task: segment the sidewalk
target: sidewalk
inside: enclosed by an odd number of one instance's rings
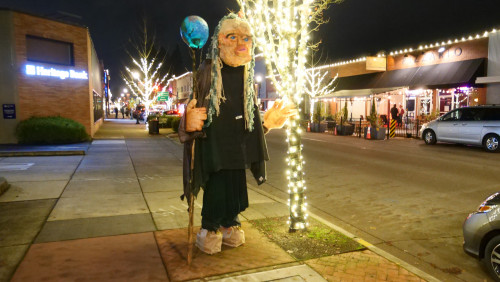
[[[166,137],[169,129],[160,129],[160,135],[149,136],[144,124],[136,125],[134,120],[111,119],[106,121],[85,151],[85,155],[0,157],[0,176],[7,180],[11,187],[0,197],[0,281],[176,281],[199,280],[236,281],[342,281],[425,281],[404,268],[368,250],[347,253],[299,262],[259,232],[247,220],[288,215],[288,207],[280,201],[261,193],[249,186],[250,207],[240,215],[247,240],[246,244],[238,248],[223,247],[223,252],[210,256],[194,248],[193,261],[190,267],[186,265],[188,216],[186,202],[178,199],[182,192],[182,147],[177,140]],[[195,203],[195,233],[199,229],[202,198],[201,193]],[[44,151],[38,147],[24,148],[27,152]],[[72,151],[59,145],[58,151]]]

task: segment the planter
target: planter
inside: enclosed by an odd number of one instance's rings
[[[336,123],[335,121],[327,121],[327,130],[329,133],[333,133],[335,131]]]
[[[326,131],[327,125],[326,123],[311,123],[311,132],[315,132],[322,133]]]
[[[386,128],[381,127],[381,128],[370,127],[370,136],[369,140],[384,140],[386,136]],[[367,139],[367,133],[368,127],[364,128],[364,138]]]
[[[310,127],[311,132],[319,132],[319,123],[312,123],[311,122]]]
[[[337,135],[339,135],[348,136],[353,135],[354,131],[354,125],[350,124],[346,125],[336,125]]]

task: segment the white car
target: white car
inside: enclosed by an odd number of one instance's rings
[[[482,146],[487,152],[499,152],[500,128],[500,106],[491,106],[485,105],[483,106],[478,106],[461,108],[453,110],[435,120],[428,123],[424,124],[420,130],[420,135],[427,145],[432,145],[438,142],[446,142]]]

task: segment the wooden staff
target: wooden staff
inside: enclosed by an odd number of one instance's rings
[[[191,265],[193,249],[193,231],[194,219],[193,221],[194,215],[194,195],[192,191],[191,189],[191,191],[189,195],[189,214],[188,235],[188,247],[187,262],[189,266]],[[194,183],[193,184],[194,179],[193,175],[194,171],[194,156],[195,140],[193,140],[192,148],[191,163],[190,168],[191,172],[190,179],[190,184],[191,188],[192,188]]]
[[[188,246],[187,263],[189,267],[192,261],[193,245],[193,231],[194,219],[193,221],[194,215],[194,196],[193,192],[194,186],[194,166],[195,144],[195,140],[193,140],[191,155],[190,176],[190,186],[191,190],[189,196],[189,212],[188,235]],[[196,53],[194,49],[190,47],[191,53],[192,63],[193,91],[191,99],[196,97],[195,93],[197,88],[196,71]]]

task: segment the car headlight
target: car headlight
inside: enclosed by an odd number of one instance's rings
[[[499,205],[495,203],[488,203],[500,193],[498,192],[490,196],[478,206],[477,211],[479,213],[485,213],[489,212],[494,209]]]
[[[499,205],[480,205],[477,210],[478,213],[485,213],[489,212],[497,207]]]
[[[420,131],[421,132],[422,132],[428,127],[428,123],[425,123],[421,126]]]

